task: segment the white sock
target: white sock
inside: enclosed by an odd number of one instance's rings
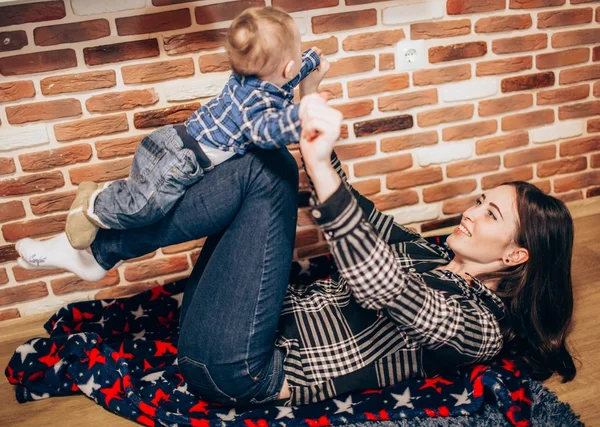
[[[17,261],[20,266],[26,269],[32,270],[43,269],[55,269],[59,268],[68,270],[87,281],[97,281],[103,279],[107,272],[100,266],[92,255],[85,250],[78,250],[73,248],[70,244],[64,232],[52,238],[44,241],[38,241],[27,238],[18,241],[15,246],[17,251],[21,257]]]

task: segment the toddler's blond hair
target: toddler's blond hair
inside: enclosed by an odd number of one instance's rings
[[[244,76],[267,76],[273,73],[286,60],[286,56],[291,55],[295,36],[293,19],[285,12],[275,7],[255,7],[247,9],[234,19],[228,31],[225,47],[228,54],[232,69],[237,73]]]

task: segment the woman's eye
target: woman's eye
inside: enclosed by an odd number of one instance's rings
[[[475,203],[477,205],[481,205],[482,203],[483,202],[479,199],[477,199]]]
[[[496,220],[496,218],[494,214],[493,215],[492,211],[488,210],[487,212],[488,216],[492,218],[494,220]]]

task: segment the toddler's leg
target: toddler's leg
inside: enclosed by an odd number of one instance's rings
[[[99,228],[97,224],[90,220],[86,214],[90,207],[90,199],[93,194],[98,188],[98,184],[91,182],[82,182],[79,186],[77,195],[71,206],[67,219],[65,229],[66,235],[71,246],[76,249],[85,249],[89,247],[93,241]]]
[[[173,206],[183,195],[188,187],[203,177],[204,173],[192,151],[185,148],[183,142],[173,126],[166,126],[156,130],[142,140],[134,156],[128,179],[116,181],[101,191],[91,203],[91,209],[87,212],[88,218],[103,228],[119,230],[138,228],[155,223],[164,217]]]
[[[93,255],[85,250],[77,250],[72,247],[67,238],[66,234],[62,233],[52,238],[44,241],[38,241],[27,238],[17,241],[16,248],[21,257],[17,261],[20,266],[26,269],[55,269],[59,268],[68,270],[87,281],[97,281],[102,279],[107,273],[96,261]]]

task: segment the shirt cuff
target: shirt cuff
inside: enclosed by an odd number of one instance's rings
[[[314,206],[311,213],[317,224],[320,225],[325,234],[329,238],[339,238],[347,234],[353,230],[363,218],[362,212],[356,200],[342,182],[335,192],[325,201],[322,204]]]

